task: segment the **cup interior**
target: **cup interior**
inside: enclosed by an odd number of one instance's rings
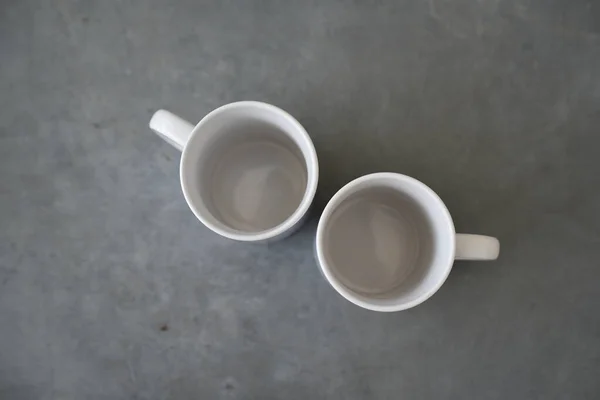
[[[252,103],[249,105],[234,107],[206,118],[200,123],[186,147],[182,164],[182,182],[188,200],[200,215],[202,220],[212,227],[233,235],[261,234],[277,228],[293,217],[307,196],[309,180],[315,180],[308,161],[314,159],[314,149],[304,130],[291,116],[276,108],[262,107],[260,102],[256,106]]]
[[[352,182],[335,195],[324,211],[317,233],[317,253],[323,271],[336,290],[350,300],[364,307],[384,311],[393,311],[410,307],[419,303],[435,292],[447,277],[454,257],[454,229],[449,213],[437,195],[423,184],[411,178],[396,174],[375,174]]]

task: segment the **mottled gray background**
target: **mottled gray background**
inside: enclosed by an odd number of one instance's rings
[[[4,0],[0,2],[0,399],[599,399],[600,392],[600,4],[585,0],[187,1],[142,0],[136,1]],[[267,246],[234,243],[214,235],[196,221],[183,200],[178,181],[178,152],[151,133],[146,125],[153,111],[164,106],[195,122],[214,107],[243,98],[271,102],[289,111],[305,125],[319,153],[322,171],[315,215],[303,231],[283,242]],[[323,280],[311,255],[317,212],[340,186],[359,175],[382,170],[406,173],[426,182],[447,202],[459,231],[497,235],[502,243],[501,259],[492,263],[457,263],[445,287],[425,304],[404,313],[380,314],[359,309],[341,298]]]

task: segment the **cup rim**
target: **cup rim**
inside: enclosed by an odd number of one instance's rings
[[[381,312],[392,312],[405,310],[416,306],[424,302],[437,292],[447,279],[452,268],[455,256],[455,227],[449,211],[439,196],[430,188],[419,180],[406,175],[390,172],[379,172],[362,176],[351,181],[338,190],[327,204],[319,220],[316,233],[315,244],[317,263],[321,271],[331,286],[345,299],[365,309]],[[435,283],[422,295],[411,301],[403,303],[386,305],[375,304],[362,299],[335,277],[331,267],[327,262],[324,252],[324,247],[323,243],[326,226],[332,214],[341,201],[359,185],[366,181],[384,178],[397,179],[413,184],[433,198],[440,210],[451,235],[449,239],[451,242],[450,251],[447,256],[446,267]]]
[[[294,212],[285,220],[275,227],[262,231],[254,233],[234,232],[223,229],[209,221],[202,214],[191,200],[190,189],[184,174],[184,167],[187,163],[189,157],[187,144],[183,150],[180,165],[180,180],[183,193],[187,203],[194,214],[203,224],[214,232],[222,236],[233,240],[249,242],[255,242],[264,241],[281,235],[297,224],[309,209],[316,193],[319,175],[318,160],[313,142],[305,129],[292,115],[280,108],[267,103],[256,101],[238,101],[223,105],[213,110],[203,117],[193,129],[188,144],[198,133],[206,122],[217,115],[236,109],[249,107],[261,109],[281,115],[291,124],[299,135],[301,139],[305,141],[308,148],[308,157],[303,157],[307,167],[307,184],[302,200]]]

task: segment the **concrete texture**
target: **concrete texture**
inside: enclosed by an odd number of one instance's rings
[[[596,399],[600,398],[600,9],[594,1],[497,0],[307,1],[81,1],[3,0],[0,9],[0,399]],[[279,105],[297,117],[312,135],[321,160],[321,180],[314,219],[298,233],[281,243],[266,246],[235,243],[217,237],[196,221],[184,202],[178,183],[178,153],[150,132],[146,125],[153,110],[164,106],[194,121],[221,103],[251,98]],[[422,306],[403,313],[379,314],[362,310],[342,299],[322,280],[311,254],[318,208],[342,185],[360,174],[384,170],[406,173],[426,182],[447,202],[459,231],[497,235],[502,243],[501,259],[489,264],[458,262],[443,289]]]

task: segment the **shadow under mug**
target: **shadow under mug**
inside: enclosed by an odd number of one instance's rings
[[[317,189],[318,177],[318,161],[314,146],[308,134],[298,121],[286,112],[272,105],[253,101],[242,101],[228,104],[218,108],[208,114],[195,126],[166,110],[158,110],[150,120],[150,128],[169,143],[181,151],[180,172],[181,187],[188,205],[197,218],[208,228],[224,237],[240,241],[262,242],[283,238],[297,229],[304,221]]]
[[[499,243],[496,238],[479,235],[456,234],[452,218],[444,203],[434,191],[416,179],[398,173],[376,173],[360,177],[349,183],[337,192],[326,206],[319,221],[316,237],[316,258],[324,276],[337,292],[352,303],[367,309],[387,312],[404,310],[416,306],[429,298],[442,286],[449,274],[455,259],[474,260],[495,260],[499,253]]]

